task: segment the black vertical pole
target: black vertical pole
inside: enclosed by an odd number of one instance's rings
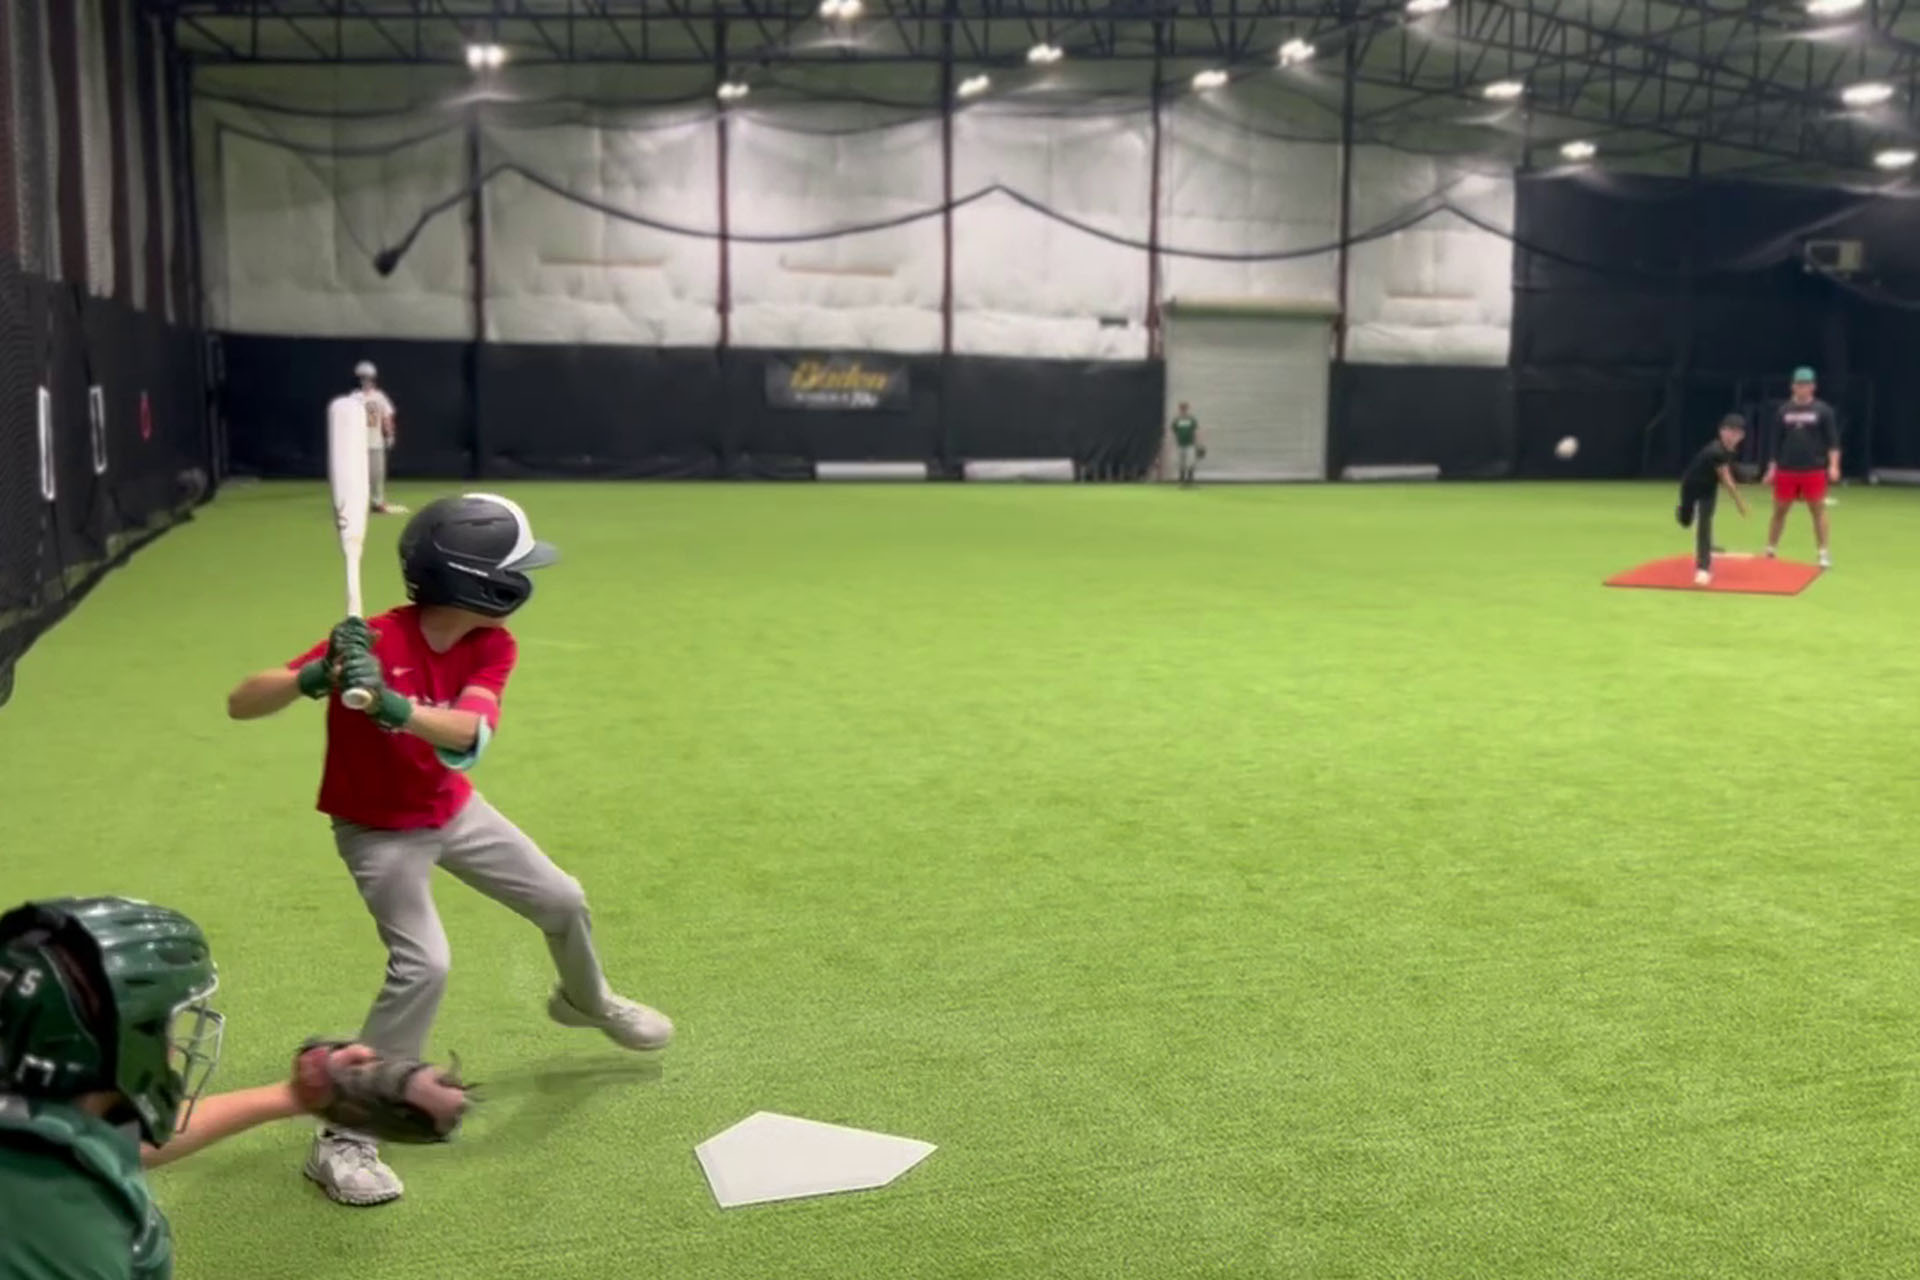
[[[1164,22],[1157,20],[1152,24],[1153,54],[1151,65],[1150,114],[1150,165],[1146,318],[1149,360],[1160,360],[1164,353],[1160,299],[1160,211],[1162,200],[1162,127]]]
[[[1685,204],[1686,232],[1682,247],[1683,292],[1677,318],[1678,332],[1672,335],[1672,357],[1663,391],[1662,411],[1643,439],[1641,475],[1654,475],[1661,461],[1676,465],[1686,452],[1684,446],[1676,450],[1673,446],[1684,438],[1690,427],[1686,419],[1698,325],[1697,290],[1697,269],[1700,256],[1703,212],[1701,205],[1701,146],[1697,141],[1690,147],[1687,191]],[[1668,446],[1664,452],[1656,455],[1656,435]]]
[[[727,101],[718,97],[719,88],[727,81],[727,29],[724,19],[715,19],[714,28],[716,115],[716,188],[718,235],[717,250],[717,304],[719,327],[718,347],[722,352],[729,347],[731,338],[730,205],[729,179],[730,157],[730,122]]]
[[[955,93],[954,27],[957,19],[957,0],[946,0],[941,26],[940,101],[942,168],[942,293],[941,312],[942,340],[939,374],[938,411],[939,464],[945,471],[958,474],[962,460],[957,458],[951,434],[952,362],[954,342],[954,145],[953,132]]]
[[[186,264],[186,287],[181,324],[189,331],[195,350],[194,368],[199,380],[197,390],[202,416],[202,429],[210,492],[222,483],[228,471],[228,444],[213,371],[213,352],[205,326],[203,254],[199,209],[192,107],[194,75],[191,62],[181,54],[170,22],[164,40],[173,74],[175,113],[174,169],[181,214],[179,235]],[[145,20],[137,11],[129,17],[134,23]],[[149,309],[157,305],[150,298]],[[124,296],[131,298],[130,287]]]
[[[486,235],[482,165],[482,143],[478,103],[468,107],[466,126],[466,163],[469,188],[468,225],[470,244],[471,338],[466,369],[470,416],[470,473],[476,478],[485,474],[487,457],[482,393],[484,346],[487,340],[487,280],[485,250]]]
[[[1341,114],[1340,173],[1337,267],[1337,309],[1335,323],[1335,366],[1344,365],[1346,359],[1349,297],[1349,271],[1353,178],[1353,158],[1357,41],[1350,39],[1346,45]]]
[[[715,188],[717,231],[716,253],[718,333],[713,367],[718,386],[719,417],[712,442],[717,474],[731,477],[736,471],[739,448],[735,426],[731,347],[732,277],[731,272],[730,103],[717,97],[720,85],[727,82],[726,23],[717,17],[714,23],[716,118],[716,161]]]
[[[1150,163],[1146,318],[1149,362],[1162,362],[1163,389],[1165,384],[1163,317],[1161,307],[1160,256],[1160,213],[1162,201],[1162,145],[1163,65],[1165,46],[1165,23],[1156,19],[1152,25],[1153,54],[1151,63],[1150,108]],[[1149,479],[1158,480],[1163,476],[1166,447],[1165,431],[1162,425]],[[1164,391],[1159,422],[1165,423]]]
[[[1356,76],[1358,41],[1350,37],[1345,47],[1341,116],[1336,305],[1328,421],[1324,455],[1325,478],[1332,480],[1345,463],[1344,449],[1348,379],[1346,375],[1350,306],[1349,289],[1352,224]],[[1351,22],[1352,7],[1345,6],[1347,20]]]
[[[1522,130],[1519,169],[1515,177],[1515,240],[1511,247],[1511,270],[1514,304],[1509,321],[1509,358],[1505,394],[1505,434],[1507,442],[1506,470],[1508,475],[1517,474],[1519,467],[1522,429],[1519,367],[1527,354],[1515,335],[1525,332],[1525,318],[1521,313],[1521,299],[1526,296],[1532,260],[1517,238],[1520,229],[1519,210],[1526,197],[1521,186],[1533,180],[1532,104],[1523,102],[1521,113]]]
[[[953,171],[954,57],[954,25],[958,0],[946,0],[941,36],[940,93],[943,202],[942,234],[943,272],[942,297],[942,355],[951,356],[953,348],[954,292],[953,229]]]

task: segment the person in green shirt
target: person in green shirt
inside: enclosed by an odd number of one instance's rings
[[[167,1280],[173,1267],[170,1228],[147,1187],[142,1169],[164,1164],[258,1124],[306,1113],[292,1081],[201,1097],[219,1057],[224,1021],[208,1004],[218,982],[207,941],[197,924],[178,912],[128,898],[103,897],[32,902],[0,915],[0,1225],[0,1280]],[[335,1062],[372,1052],[352,1045]]]
[[[1183,487],[1194,483],[1196,458],[1204,456],[1205,451],[1198,441],[1199,425],[1187,402],[1180,402],[1178,412],[1171,425],[1178,456],[1179,482]]]

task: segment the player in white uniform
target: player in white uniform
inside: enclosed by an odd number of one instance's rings
[[[388,452],[396,439],[396,413],[392,401],[377,385],[377,370],[370,361],[360,361],[353,370],[360,385],[358,396],[367,409],[371,510],[380,514],[406,513],[406,507],[386,502],[385,491]]]

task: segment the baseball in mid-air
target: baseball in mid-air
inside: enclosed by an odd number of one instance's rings
[[[1556,445],[1554,451],[1557,457],[1562,460],[1569,460],[1576,456],[1579,449],[1579,443],[1576,437],[1567,436],[1560,439]]]

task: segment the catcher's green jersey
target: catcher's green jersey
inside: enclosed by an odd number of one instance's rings
[[[169,1225],[149,1194],[140,1165],[138,1141],[92,1114],[64,1105],[0,1093],[0,1224],[0,1276],[8,1280],[167,1280],[173,1270]]]
[[[1175,440],[1178,445],[1185,446],[1193,444],[1195,440],[1198,427],[1198,421],[1191,416],[1181,416],[1174,419],[1171,425]]]

